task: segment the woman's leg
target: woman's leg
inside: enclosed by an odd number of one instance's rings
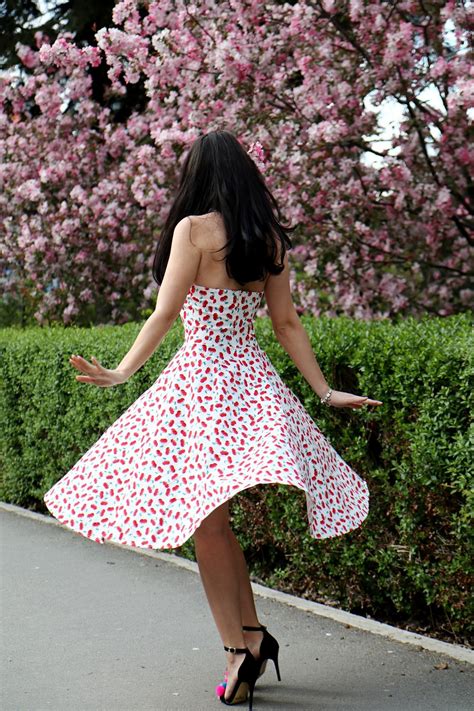
[[[224,645],[240,647],[244,646],[242,627],[239,572],[235,563],[233,549],[230,536],[228,501],[213,511],[194,532],[195,551],[201,577],[207,598],[217,627]]]
[[[234,558],[239,577],[240,597],[242,624],[248,626],[260,626],[257,613],[247,565],[243,551],[233,531],[229,527],[229,534],[233,551]],[[244,639],[252,654],[258,659],[261,642],[263,638],[263,631],[244,631]]]
[[[247,566],[242,549],[229,524],[229,501],[211,513],[201,524],[194,534],[196,556],[203,584],[209,604],[223,643],[227,646],[248,647],[254,656],[258,657],[263,631],[242,632],[242,625],[259,626],[255,603]]]
[[[224,645],[244,648],[246,644],[243,634],[242,625],[239,571],[234,556],[230,533],[228,503],[226,502],[211,513],[194,532],[195,551],[202,582],[215,622]],[[234,654],[226,651],[227,661],[228,680],[225,697],[229,698],[236,681],[238,669],[244,658],[244,654]]]
[[[229,527],[229,534],[235,565],[238,571],[240,593],[241,611],[242,621],[243,625],[255,626],[259,625],[248,569],[243,551],[233,531]]]

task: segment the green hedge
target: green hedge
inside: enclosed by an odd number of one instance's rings
[[[473,616],[469,606],[469,581],[472,570],[472,426],[469,416],[472,393],[472,323],[468,314],[449,317],[366,322],[346,318],[302,318],[325,377],[333,387],[383,400],[381,407],[359,411],[323,407],[273,335],[269,318],[256,320],[256,336],[286,383],[292,388],[338,452],[367,481],[371,494],[369,516],[359,529],[338,538],[317,541],[309,536],[304,492],[279,484],[256,486],[234,498],[232,508],[233,527],[244,547],[254,578],[274,587],[447,639],[469,644]],[[68,360],[71,353],[97,357],[106,367],[115,367],[132,343],[142,324],[90,328],[6,329],[0,330],[0,497],[5,501],[47,513],[42,494],[64,475],[101,434],[156,378],[183,342],[182,322],[178,320],[148,363],[124,385],[112,388],[96,388],[79,383]],[[176,553],[194,558],[192,538]]]

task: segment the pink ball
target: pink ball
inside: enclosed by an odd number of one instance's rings
[[[223,696],[225,692],[225,686],[221,684],[220,684],[216,687],[215,692],[216,690],[216,695],[219,697]]]

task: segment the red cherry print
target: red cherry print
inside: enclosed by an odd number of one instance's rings
[[[67,527],[96,542],[113,541],[135,547],[161,549],[178,548],[189,538],[209,512],[239,492],[260,483],[283,483],[303,490],[306,496],[309,531],[314,539],[337,537],[360,526],[369,512],[369,494],[367,484],[340,456],[325,437],[295,394],[285,385],[255,337],[254,320],[262,298],[260,292],[220,289],[192,285],[180,313],[185,329],[184,343],[155,381],[102,435],[65,475],[45,493],[44,500],[51,513]]]

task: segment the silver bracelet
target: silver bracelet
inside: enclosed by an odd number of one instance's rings
[[[325,404],[328,402],[333,391],[330,387],[328,393],[324,396],[325,397],[320,399],[321,404]]]

